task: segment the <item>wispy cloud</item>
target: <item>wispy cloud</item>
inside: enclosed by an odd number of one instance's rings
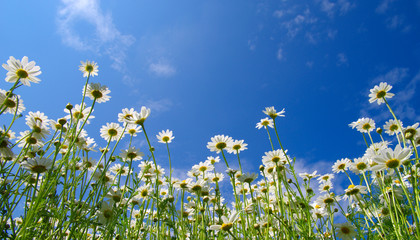
[[[347,57],[344,53],[340,53],[338,54],[337,55],[337,66],[348,65],[348,61]]]
[[[63,43],[78,50],[92,51],[98,54],[104,53],[113,61],[112,66],[115,69],[122,72],[126,71],[125,67],[126,53],[130,45],[134,44],[135,38],[130,35],[125,35],[120,32],[114,24],[110,13],[104,14],[100,7],[98,0],[62,0],[62,5],[58,8],[57,19],[58,33],[61,35]],[[87,30],[93,27],[93,30],[89,31]]]
[[[151,63],[149,66],[149,71],[157,76],[166,77],[168,77],[173,75],[177,72],[176,71],[175,67],[167,63],[159,62],[155,63]]]
[[[354,3],[350,3],[350,1],[346,0],[339,0],[335,2],[334,2],[327,0],[321,0],[319,2],[321,10],[326,13],[330,17],[332,17],[337,14],[342,15],[344,15],[353,8],[355,7],[355,4]]]
[[[277,51],[277,55],[276,55],[278,60],[283,60],[284,58],[283,53],[283,49],[281,48],[280,47]]]
[[[159,113],[167,111],[174,105],[173,101],[167,98],[164,98],[160,99],[151,99],[143,100],[138,102],[140,106],[145,106],[151,109],[152,112],[156,112]]]
[[[383,0],[378,6],[375,11],[377,12],[375,13],[384,14],[388,9],[390,4],[396,0]]]

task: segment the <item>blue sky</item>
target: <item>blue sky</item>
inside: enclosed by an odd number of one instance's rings
[[[246,171],[257,172],[263,155],[270,147],[265,131],[256,129],[255,124],[265,116],[261,111],[266,107],[274,105],[278,111],[285,107],[286,117],[278,120],[279,131],[283,144],[298,161],[298,168],[303,171],[331,172],[331,164],[338,159],[359,157],[364,151],[363,137],[347,125],[361,117],[371,117],[380,127],[391,117],[385,106],[368,103],[369,89],[383,80],[394,86],[392,90],[396,95],[390,102],[405,126],[418,122],[419,95],[416,91],[420,81],[420,1],[385,0],[375,1],[326,0],[300,1],[103,1],[96,0],[75,1],[66,0],[58,1],[4,1],[0,2],[0,61],[4,64],[11,55],[19,59],[26,55],[41,67],[41,83],[18,89],[28,111],[41,111],[51,118],[55,119],[65,116],[63,109],[67,103],[79,104],[84,80],[78,69],[81,60],[93,60],[99,64],[99,75],[91,80],[108,86],[111,91],[111,102],[95,105],[94,120],[86,129],[101,147],[106,143],[99,135],[99,128],[107,122],[117,122],[117,115],[123,107],[139,109],[143,105],[151,108],[152,114],[145,124],[152,137],[161,130],[172,129],[176,138],[170,147],[176,173],[181,177],[192,166],[212,155],[205,146],[215,134],[225,134],[237,139],[244,139],[249,149],[242,153],[243,165]],[[160,156],[159,164],[167,168],[164,146],[154,141]],[[145,140],[140,136],[136,141],[137,147],[146,152]],[[11,85],[3,81],[0,88],[8,89]],[[231,163],[236,165],[236,158],[230,156]],[[23,131],[25,125],[22,119],[20,125]]]

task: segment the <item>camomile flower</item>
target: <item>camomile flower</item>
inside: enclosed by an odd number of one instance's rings
[[[417,138],[420,134],[420,132],[419,123],[416,123],[411,126],[409,126],[405,128],[403,128],[403,133],[405,138],[409,139],[413,139]]]
[[[213,165],[216,163],[220,162],[220,157],[218,156],[214,157],[212,156],[208,156],[206,161]]]
[[[299,173],[299,176],[305,181],[307,181],[311,179],[319,176],[319,175],[315,173],[317,173],[316,169],[312,174],[308,173],[304,172],[306,173]]]
[[[394,119],[391,119],[387,121],[383,127],[384,127],[386,133],[391,136],[399,132],[401,132],[401,130],[400,126],[402,126],[402,123],[399,119],[398,122]]]
[[[14,136],[14,132],[10,131],[6,134],[5,135],[2,129],[0,129],[0,157],[8,158],[12,158],[14,155],[14,154],[11,149],[12,144],[11,143],[9,140],[11,140]]]
[[[94,116],[90,115],[88,119],[87,118],[91,110],[91,107],[86,107],[86,105],[84,102],[82,105],[76,104],[72,110],[64,109],[64,112],[68,113],[69,115],[66,116],[66,119],[70,119],[74,122],[78,120],[82,122],[86,120],[87,119],[86,123],[88,124],[91,122],[88,120],[95,118]],[[92,112],[94,111],[93,109]]]
[[[349,124],[352,128],[356,127],[357,130],[362,133],[367,133],[372,131],[375,130],[375,121],[374,123],[373,119],[367,118],[361,118],[357,120],[357,121],[350,124]]]
[[[201,162],[198,164],[193,166],[192,169],[193,170],[203,173],[207,172],[208,171],[213,171],[214,167],[214,166],[209,163],[206,160],[205,162]]]
[[[350,170],[356,174],[361,174],[369,170],[370,163],[368,158],[364,157],[360,157],[362,158],[358,158],[354,159],[354,162],[351,162],[350,165]]]
[[[356,228],[350,223],[346,222],[346,223],[339,224],[335,224],[333,225],[337,232],[336,233],[337,237],[343,240],[352,240],[356,237],[357,233],[356,232]]]
[[[43,125],[41,122],[30,119],[31,120],[27,121],[27,125],[31,128],[32,136],[38,139],[42,139],[47,137],[46,136],[50,134],[50,133],[47,126],[49,125]]]
[[[210,181],[214,183],[223,181],[224,177],[225,176],[221,173],[209,173],[208,177]]]
[[[345,159],[337,160],[332,167],[332,171],[335,173],[341,172],[345,172],[349,167],[351,162],[351,160],[347,158],[343,158]]]
[[[94,100],[98,103],[101,103],[109,101],[111,97],[108,95],[111,91],[108,88],[108,87],[99,83],[91,83],[86,86],[86,91],[85,93],[85,88],[83,88],[82,93],[84,94],[92,100]]]
[[[371,166],[372,171],[377,171],[393,169],[400,167],[403,162],[408,160],[411,155],[411,149],[407,148],[403,148],[402,149],[400,145],[397,145],[394,150],[387,148],[380,151],[377,153],[379,154],[374,157],[373,158],[373,162],[377,164]]]
[[[79,70],[83,73],[83,77],[93,76],[92,77],[99,75],[98,74],[98,66],[96,62],[92,61],[86,60],[86,62],[81,61],[81,64],[83,64],[79,66]]]
[[[285,112],[284,107],[280,112],[276,112],[275,108],[273,106],[271,107],[266,107],[264,111],[263,109],[263,113],[267,115],[273,119],[275,119],[277,117],[282,117],[286,116],[284,114]]]
[[[14,94],[11,95],[13,96],[7,97],[8,93],[5,91],[1,89],[0,90],[0,105],[2,105],[1,109],[0,109],[2,112],[4,108],[5,108],[4,112],[12,114],[21,114],[26,109],[23,104],[23,100],[21,99],[20,95]]]
[[[40,174],[45,172],[52,168],[53,164],[53,162],[51,159],[45,158],[36,157],[34,158],[28,159],[28,160],[22,163],[21,162],[21,166],[29,170],[33,173],[35,173]]]
[[[173,132],[169,130],[164,131],[163,129],[157,136],[156,134],[156,136],[159,141],[157,142],[164,143],[171,143],[174,138],[173,136]]]
[[[144,121],[148,118],[151,112],[151,110],[150,109],[145,107],[146,106],[142,106],[140,112],[134,112],[133,115],[129,121],[130,121],[130,123],[139,125],[143,125]]]
[[[266,127],[270,127],[273,128],[274,126],[273,120],[268,118],[267,116],[266,118],[259,120],[261,121],[256,124],[256,128],[261,129],[263,127],[268,128]]]
[[[143,199],[148,197],[149,196],[153,193],[153,191],[150,185],[143,185],[138,188],[137,188],[135,192],[137,196]]]
[[[129,167],[128,166],[124,166],[118,163],[116,164],[114,164],[109,170],[116,175],[127,176],[129,171]]]
[[[128,160],[136,161],[138,160],[142,160],[144,155],[144,153],[140,152],[140,150],[134,147],[129,147],[128,149],[124,149],[120,155],[123,159]]]
[[[353,201],[358,202],[362,199],[362,194],[367,194],[367,187],[359,185],[356,185],[358,186],[351,184],[353,185],[349,185],[347,189],[345,189],[345,194],[343,198],[344,199],[349,199],[349,204],[352,204]]]
[[[107,201],[103,201],[101,205],[101,207],[96,213],[97,219],[100,224],[105,225],[113,220],[115,213],[114,215],[113,207],[113,203]]]
[[[392,86],[387,84],[386,82],[382,82],[378,85],[374,86],[374,88],[370,90],[369,98],[370,96],[369,102],[372,103],[376,101],[377,101],[378,105],[385,103],[385,98],[391,98],[395,95],[394,94],[389,92],[392,88]]]
[[[323,175],[318,177],[317,179],[319,182],[320,183],[331,181],[334,177],[334,175],[332,174],[325,174]]]
[[[240,182],[245,183],[249,183],[249,184],[253,182],[254,180],[258,178],[258,174],[254,173],[244,173],[246,174],[242,174],[238,179]]]
[[[242,151],[247,149],[247,147],[245,147],[249,144],[244,143],[244,140],[234,140],[227,148],[227,152],[230,153],[238,153]]]
[[[340,201],[340,197],[335,195],[333,194],[335,193],[328,193],[323,195],[322,195],[317,198],[315,202],[315,203],[323,208],[326,208],[328,206],[333,206],[335,204],[336,200],[337,202]]]
[[[265,156],[262,157],[262,161],[264,165],[268,166],[275,165],[279,162],[282,166],[283,165],[287,163],[287,160],[285,155],[282,150],[278,149],[273,151],[265,152]],[[287,153],[287,150],[286,151]]]
[[[332,189],[333,189],[332,183],[329,181],[328,181],[321,183],[319,186],[319,191],[322,192],[330,192],[331,190]]]
[[[9,72],[6,75],[5,81],[8,82],[14,83],[19,80],[21,83],[27,86],[30,86],[30,82],[36,83],[40,83],[40,79],[35,76],[37,76],[41,74],[40,68],[39,66],[35,66],[36,63],[34,61],[28,62],[28,57],[24,56],[21,60],[17,60],[12,56],[11,55],[8,61],[7,60],[7,64],[8,65],[4,64],[1,66]]]
[[[222,225],[212,225],[208,228],[211,230],[218,231],[222,230],[223,231],[230,231],[230,230],[235,222],[239,217],[239,212],[237,212],[234,210],[233,210],[228,219],[225,215],[221,217],[223,222]]]
[[[117,123],[108,123],[105,125],[100,128],[101,137],[108,141],[116,141],[123,133],[123,128]]]
[[[44,144],[41,140],[33,136],[32,135],[30,131],[27,130],[23,132],[20,132],[20,137],[17,138],[18,146],[19,147],[23,148],[26,145],[30,147],[35,147],[39,148],[43,146]]]
[[[136,134],[139,133],[143,130],[141,130],[141,126],[132,124],[128,124],[126,130],[126,132],[130,135],[134,137],[138,135]]]
[[[224,149],[228,147],[233,141],[233,140],[231,137],[223,135],[217,135],[213,137],[212,137],[210,142],[207,143],[207,147],[210,151],[214,152],[219,153]]]
[[[119,113],[118,116],[118,121],[121,122],[125,123],[129,123],[130,121],[133,117],[135,112],[134,108],[129,108],[131,109],[125,108],[123,110],[122,108],[122,113]]]

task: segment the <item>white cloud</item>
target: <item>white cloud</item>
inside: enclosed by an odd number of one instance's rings
[[[277,58],[278,60],[282,60],[284,58],[283,53],[283,49],[281,48],[279,48],[277,52]]]
[[[307,61],[306,64],[307,67],[312,68],[314,64],[314,62],[312,61]]]
[[[276,10],[273,14],[275,17],[280,18],[284,15],[284,11],[282,10]]]
[[[111,14],[104,14],[100,8],[98,0],[62,0],[62,4],[59,8],[57,16],[58,33],[61,35],[63,43],[78,50],[92,51],[98,54],[105,53],[113,62],[112,67],[117,70],[123,72],[125,71],[125,66],[126,52],[129,46],[133,44],[135,40],[134,36],[121,34],[114,24]],[[89,28],[93,28],[89,32]]]
[[[146,106],[146,107],[151,109],[152,112],[159,112],[157,113],[168,111],[174,104],[170,99],[165,98],[156,100],[150,99],[139,102],[140,104],[138,105]]]
[[[159,62],[157,63],[151,63],[149,66],[149,71],[158,76],[168,77],[173,75],[176,73],[176,69],[171,65],[166,63]]]
[[[409,69],[407,68],[395,68],[383,75],[381,75],[373,79],[372,82],[373,84],[377,84],[381,82],[386,82],[389,84],[393,85],[401,81],[408,76],[408,73]]]
[[[383,14],[386,12],[389,7],[390,4],[396,0],[383,0],[380,5],[375,9],[376,13]]]
[[[338,54],[337,55],[337,65],[340,66],[344,65],[348,65],[348,61],[347,57],[344,53],[340,53]]]
[[[355,3],[351,3],[347,0],[339,0],[336,2],[331,2],[328,0],[321,0],[320,3],[321,10],[325,12],[329,17],[333,17],[337,12],[340,15],[344,15],[353,8],[355,7]]]

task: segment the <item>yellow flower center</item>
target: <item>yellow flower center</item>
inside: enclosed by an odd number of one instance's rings
[[[400,160],[394,158],[392,159],[391,159],[387,161],[386,161],[385,165],[389,168],[397,168],[400,164]]]
[[[379,99],[385,97],[386,93],[386,91],[382,90],[380,91],[378,91],[376,95],[377,98]]]
[[[103,96],[102,92],[98,90],[93,90],[91,93],[94,98],[99,99],[97,98],[102,98]]]
[[[28,77],[29,76],[28,72],[23,69],[19,69],[16,71],[16,75],[20,78],[24,78],[23,79]]]
[[[90,73],[90,71],[91,73],[94,69],[93,65],[88,64],[85,66],[85,70]]]
[[[47,171],[46,167],[42,165],[35,165],[37,166],[33,166],[31,169],[32,172],[38,173],[42,173],[46,171]]]
[[[215,147],[218,149],[222,150],[222,149],[226,148],[227,144],[224,142],[220,142],[218,143],[217,143]]]
[[[348,227],[344,226],[340,228],[341,232],[345,234],[349,234],[350,233],[350,229]]]
[[[16,102],[9,98],[5,100],[4,101],[4,105],[8,108],[12,108],[16,107]]]
[[[112,136],[116,136],[117,134],[118,133],[116,129],[109,129],[108,132],[109,135]]]
[[[227,231],[231,229],[233,225],[232,223],[223,223],[221,227],[221,228],[223,231]]]

